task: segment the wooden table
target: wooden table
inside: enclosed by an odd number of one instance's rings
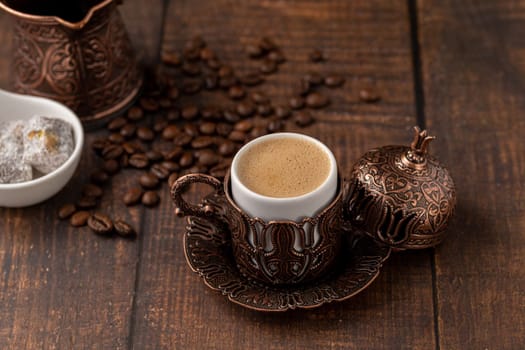
[[[157,61],[162,50],[180,50],[187,39],[199,33],[220,55],[237,66],[246,60],[242,45],[264,34],[278,41],[289,61],[267,82],[268,89],[276,99],[291,92],[291,82],[310,69],[342,72],[348,80],[343,89],[332,92],[332,105],[316,114],[320,122],[301,131],[319,138],[331,147],[345,172],[367,148],[388,144],[407,144],[411,138],[411,126],[420,125],[438,137],[430,150],[449,167],[458,188],[458,206],[445,243],[434,249],[395,253],[386,263],[379,278],[366,290],[352,299],[312,310],[270,314],[260,313],[239,307],[204,286],[200,278],[188,269],[181,244],[185,221],[174,217],[167,190],[162,193],[162,205],[157,209],[128,208],[106,197],[102,206],[140,227],[141,235],[134,241],[104,239],[84,229],[75,229],[55,219],[59,204],[75,199],[88,171],[97,160],[86,148],[80,170],[64,191],[42,205],[23,209],[0,209],[0,349],[123,349],[240,349],[245,348],[294,349],[522,349],[525,344],[525,190],[523,185],[525,170],[525,42],[522,34],[525,23],[525,1],[490,1],[480,2],[424,0],[296,1],[211,1],[126,0],[120,9],[137,50],[148,64]],[[7,15],[0,15],[0,84],[6,89],[11,33]],[[370,83],[380,92],[381,101],[372,105],[358,101],[359,90]],[[305,57],[313,47],[323,49],[329,61],[316,67]],[[116,197],[133,179],[123,177],[112,191]]]

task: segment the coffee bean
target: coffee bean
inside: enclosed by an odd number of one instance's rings
[[[183,132],[177,134],[173,141],[176,146],[186,146],[190,144],[193,138],[192,136],[187,134]]]
[[[154,121],[153,128],[154,132],[159,133],[163,131],[165,127],[167,127],[169,124],[167,120],[163,118],[156,118]]]
[[[137,128],[135,124],[127,123],[120,129],[120,133],[123,137],[127,138],[131,138],[134,137],[136,131],[136,127]]]
[[[113,223],[111,219],[107,215],[100,213],[95,213],[88,218],[87,223],[89,227],[94,233],[102,235],[106,235],[110,234],[113,230]]]
[[[88,183],[83,186],[82,193],[84,196],[98,198],[102,196],[103,195],[103,191],[102,188],[94,184]]]
[[[300,126],[301,127],[305,127],[310,125],[315,121],[312,115],[307,111],[300,111],[295,114],[293,119],[296,125]]]
[[[265,51],[262,47],[256,44],[249,44],[245,46],[245,50],[249,57],[252,58],[258,58],[264,55]]]
[[[199,125],[199,130],[201,134],[206,135],[212,135],[215,133],[216,127],[216,123],[210,122],[204,122]]]
[[[284,119],[288,118],[291,114],[292,113],[290,109],[290,108],[280,105],[276,107],[275,108],[275,112],[276,116],[280,119]]]
[[[90,180],[97,184],[103,184],[109,180],[109,176],[106,172],[101,169],[95,169],[90,175]]]
[[[237,122],[234,126],[234,130],[245,132],[246,132],[250,131],[253,127],[253,123],[251,120],[247,119]]]
[[[281,131],[283,127],[283,123],[282,120],[276,119],[274,120],[273,120],[269,123],[267,128],[270,133]]]
[[[175,100],[179,98],[180,92],[178,88],[174,86],[169,89],[167,95],[171,100]]]
[[[156,206],[159,203],[160,199],[158,193],[154,191],[146,191],[143,195],[141,201],[143,205],[150,207]]]
[[[143,194],[142,188],[134,187],[129,189],[128,189],[123,198],[123,201],[125,205],[130,206],[136,204],[140,201]]]
[[[130,156],[129,161],[129,165],[135,168],[140,169],[146,168],[149,164],[149,160],[145,153],[137,153]]]
[[[253,86],[258,85],[264,82],[264,78],[257,72],[250,72],[240,76],[239,79],[242,84],[248,86]]]
[[[127,238],[131,238],[136,236],[136,232],[131,225],[121,220],[116,220],[114,223],[114,228],[116,233],[120,236]]]
[[[257,126],[253,128],[250,133],[250,137],[254,139],[255,138],[266,135],[267,133],[267,127],[265,126]]]
[[[242,101],[244,102],[241,102],[237,105],[236,110],[239,115],[243,117],[248,117],[252,115],[255,111],[255,107],[251,102],[247,101]]]
[[[154,164],[150,169],[151,173],[156,176],[159,180],[164,180],[168,178],[170,174],[170,171],[165,168],[160,164]]]
[[[204,77],[204,85],[207,90],[212,90],[216,89],[219,85],[219,78],[216,74],[212,74],[210,73],[211,74],[206,74]]]
[[[155,112],[159,110],[159,106],[157,101],[154,98],[142,97],[139,101],[140,106],[146,111],[151,112]]]
[[[267,37],[263,37],[259,39],[258,44],[264,51],[270,51],[278,49],[277,45],[275,44],[273,40]]]
[[[180,111],[176,109],[171,109],[166,113],[166,117],[167,121],[175,121],[180,119]]]
[[[134,143],[128,142],[126,142],[122,144],[122,147],[125,152],[125,153],[129,154],[133,154],[137,152],[138,151],[137,147]]]
[[[155,136],[154,132],[151,128],[142,126],[140,126],[139,128],[138,126],[136,133],[138,138],[143,141],[149,142],[154,140]]]
[[[295,84],[294,89],[295,93],[296,93],[301,96],[305,96],[306,95],[310,92],[312,88],[311,83],[304,79],[301,79]]]
[[[238,85],[233,85],[235,86],[231,86],[228,91],[228,94],[231,99],[241,99],[245,96],[246,92],[244,88],[243,87]]]
[[[316,86],[319,85],[323,83],[323,78],[319,73],[313,72],[309,72],[311,73],[308,73],[302,78],[307,82],[312,86]]]
[[[217,107],[207,106],[208,107],[203,107],[200,112],[201,115],[204,120],[214,121],[218,121],[221,119],[221,115],[220,111]],[[201,129],[200,125],[198,129]]]
[[[127,154],[123,154],[119,159],[119,167],[122,168],[127,168],[129,165],[129,155]]]
[[[109,131],[114,131],[118,130],[124,126],[127,122],[127,120],[123,117],[117,117],[110,122],[108,123],[107,128]]]
[[[318,109],[327,106],[330,102],[330,100],[324,95],[318,92],[312,92],[307,95],[306,100],[306,105],[311,108],[315,108]]]
[[[207,67],[211,68],[209,69],[218,70],[222,65],[222,64],[220,60],[216,58],[212,58],[212,59],[207,60],[206,65],[207,63]]]
[[[168,184],[170,188],[172,187],[175,182],[179,177],[177,173],[173,173],[169,176],[168,180]]]
[[[261,73],[266,74],[270,74],[276,72],[277,68],[278,67],[276,62],[269,59],[264,59],[259,66],[259,69]]]
[[[190,152],[184,152],[180,158],[179,160],[179,164],[182,168],[186,168],[191,166],[193,164],[194,160],[193,154]]]
[[[359,94],[359,98],[362,102],[369,103],[374,103],[380,100],[380,95],[372,88],[365,88],[360,90]]]
[[[324,60],[324,56],[322,51],[318,49],[313,49],[308,55],[309,60],[312,62],[320,62]]]
[[[128,110],[127,117],[128,119],[133,121],[137,121],[143,118],[144,114],[142,109],[141,108],[137,106],[133,106]]]
[[[332,88],[334,87],[338,87],[343,85],[345,81],[344,77],[343,77],[339,75],[329,75],[324,78],[324,84],[328,87]]]
[[[225,121],[232,123],[234,123],[240,120],[240,118],[239,113],[238,115],[236,111],[229,109],[227,109],[223,111],[223,116]]]
[[[199,48],[193,47],[195,48],[188,48],[184,49],[183,54],[183,56],[184,60],[189,61],[196,61],[200,60],[200,52]]]
[[[151,189],[157,187],[159,184],[159,180],[154,174],[150,173],[144,173],[146,174],[142,174],[139,178],[139,182],[142,187],[146,189]]]
[[[199,114],[199,108],[195,105],[186,105],[182,107],[181,111],[181,115],[183,119],[188,120],[193,120],[197,118]]]
[[[102,150],[102,156],[105,160],[110,159],[115,159],[119,157],[123,154],[124,150],[122,146],[113,144],[111,144],[107,146]]]
[[[221,123],[216,126],[216,131],[218,135],[223,136],[227,136],[233,130],[233,126],[230,124],[225,123]]]
[[[105,172],[111,175],[116,174],[120,169],[119,163],[117,160],[113,159],[105,160],[102,167]]]
[[[229,140],[224,140],[218,147],[218,153],[223,156],[228,156],[232,155],[236,152],[237,148],[235,143],[233,141]]]
[[[111,143],[116,144],[120,144],[124,142],[125,141],[124,137],[120,134],[115,132],[116,133],[111,133],[108,137],[108,139]]]
[[[269,60],[273,61],[278,64],[281,64],[285,62],[286,60],[286,58],[283,53],[279,50],[275,50],[271,52],[267,56]]]
[[[254,91],[256,92],[252,92],[250,96],[251,100],[256,104],[269,104],[270,101],[268,97],[265,93],[258,91]]]
[[[180,170],[180,168],[179,164],[178,164],[173,161],[165,160],[167,161],[162,162],[161,165],[163,167],[168,170],[168,171],[173,172]]]
[[[76,206],[79,208],[84,209],[88,209],[95,208],[97,204],[96,197],[84,196],[77,201]]]
[[[225,65],[224,65],[219,68],[218,73],[219,78],[223,78],[233,76],[234,74],[234,72],[231,66]]]
[[[91,147],[94,152],[98,154],[101,154],[102,150],[110,143],[106,138],[101,138],[96,140],[91,143]]]
[[[159,161],[163,159],[163,155],[161,152],[154,150],[150,150],[145,153],[145,154],[149,161],[151,162],[155,162]]]
[[[191,146],[194,149],[200,149],[205,148],[210,146],[214,143],[214,139],[212,137],[208,136],[199,136],[201,137],[197,137],[192,141]]]
[[[221,87],[223,89],[228,89],[233,86],[239,83],[238,79],[234,76],[225,76],[227,77],[223,77],[219,78],[219,87]]]
[[[70,224],[75,227],[78,227],[85,226],[91,214],[87,211],[77,211],[77,212],[73,214],[70,218]]]
[[[198,128],[195,124],[187,123],[183,125],[183,132],[188,135],[194,137],[198,136],[200,134]]]
[[[58,211],[58,215],[59,219],[63,220],[68,218],[73,215],[76,211],[77,210],[75,205],[70,203],[68,203],[61,206]]]
[[[215,53],[212,49],[205,47],[200,50],[200,58],[205,61],[216,58],[216,54]]]
[[[217,178],[224,178],[231,165],[231,162],[229,162],[223,161],[216,165],[211,168],[210,168],[209,172],[211,176],[213,176]]]
[[[267,104],[258,104],[256,110],[257,108],[257,114],[264,117],[271,115],[273,111],[273,107],[271,105]]]
[[[245,133],[241,131],[234,130],[228,135],[228,139],[232,141],[239,142],[244,142],[246,139],[246,133]]]
[[[175,138],[175,137],[180,131],[178,126],[174,124],[169,124],[171,125],[167,125],[162,131],[162,138],[166,139],[167,140],[171,140]]]
[[[182,60],[181,55],[175,52],[163,52],[161,59],[163,63],[173,66],[179,66],[182,62]]]
[[[200,74],[201,72],[200,66],[198,64],[189,62],[184,62],[181,69],[182,69],[183,73],[189,76],[196,76]]]
[[[161,97],[159,100],[159,106],[164,109],[169,109],[172,105],[172,103],[170,99],[166,97]]]
[[[292,109],[299,109],[303,108],[305,104],[305,100],[300,96],[294,96],[289,99],[289,104]]]
[[[170,161],[179,159],[183,152],[183,148],[179,146],[175,146],[177,147],[172,148],[168,151],[162,154],[165,161]]]
[[[193,95],[200,91],[203,85],[203,80],[201,79],[184,79],[182,83],[182,91],[187,95]]]
[[[216,164],[220,161],[220,157],[213,151],[208,149],[200,151],[198,157],[198,161],[200,164],[208,167]]]
[[[202,164],[197,164],[189,168],[184,171],[184,174],[205,173],[208,173],[209,171],[209,167]]]

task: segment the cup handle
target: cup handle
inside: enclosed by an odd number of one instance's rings
[[[222,182],[214,177],[204,174],[188,174],[177,179],[171,188],[171,197],[176,206],[175,213],[177,216],[181,217],[190,215],[204,218],[208,218],[212,217],[216,214],[212,206],[206,205],[202,206],[192,204],[185,201],[182,196],[188,189],[190,185],[197,183],[201,183],[209,185],[214,188],[215,191],[219,191],[222,187]]]

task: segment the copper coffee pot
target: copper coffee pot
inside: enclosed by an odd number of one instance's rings
[[[63,103],[75,111],[85,125],[91,127],[118,114],[128,107],[138,95],[142,82],[142,75],[138,67],[134,52],[123,22],[117,8],[117,3],[112,0],[51,0],[43,1],[15,0],[0,0],[0,8],[12,15],[14,36],[10,73],[12,89],[20,93],[35,95],[49,98]]]

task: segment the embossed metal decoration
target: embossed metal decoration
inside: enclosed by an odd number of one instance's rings
[[[340,251],[342,235],[342,185],[335,199],[314,218],[306,217],[301,222],[287,221],[276,221],[266,222],[259,218],[250,217],[234,203],[229,194],[229,175],[226,176],[223,190],[220,182],[212,177],[201,174],[191,174],[180,178],[174,185],[172,189],[172,196],[177,206],[176,213],[180,215],[190,215],[207,218],[228,229],[231,234],[233,253],[238,268],[246,277],[268,284],[282,285],[302,283],[314,280],[330,271]],[[219,194],[207,202],[205,206],[201,208],[190,205],[183,200],[181,196],[186,187],[197,182],[202,182],[213,186]]]
[[[18,1],[11,1],[9,6],[0,0],[0,8],[11,14],[14,20],[14,41],[11,64],[11,81],[13,89],[18,92],[49,98],[63,103],[75,111],[85,125],[92,126],[122,111],[130,105],[138,94],[142,83],[142,74],[138,67],[132,47],[115,2],[111,0],[99,0],[88,4],[96,3],[85,14],[83,20],[73,23],[59,17],[26,13],[16,8]]]
[[[381,267],[390,254],[390,248],[380,244],[366,236],[347,236],[352,238],[342,244],[342,254],[330,271],[314,282],[289,285],[274,285],[262,284],[240,273],[233,255],[229,230],[227,226],[223,226],[212,220],[195,217],[188,217],[188,224],[184,239],[184,250],[187,261],[192,270],[200,275],[208,287],[219,292],[224,295],[231,301],[244,307],[260,311],[284,311],[301,308],[314,308],[330,302],[346,300],[357,294],[368,287],[375,279],[379,275]],[[212,210],[222,207],[224,196],[216,192],[206,198],[201,205],[201,208],[207,207]]]
[[[386,146],[368,151],[354,166],[348,186],[348,194],[345,203],[345,214],[355,228],[362,230],[374,238],[394,248],[401,249],[420,249],[435,246],[443,240],[446,227],[454,211],[456,200],[455,185],[447,169],[426,152],[432,136],[416,127],[414,139],[410,147],[400,146]]]

